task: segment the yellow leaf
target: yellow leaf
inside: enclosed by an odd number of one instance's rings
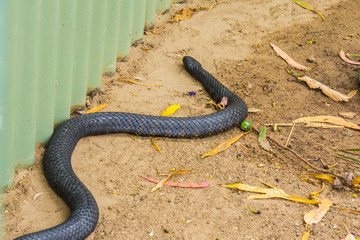
[[[308,240],[308,239],[310,235],[310,231],[308,231],[304,233],[301,240]]]
[[[157,138],[153,138],[151,141],[157,151],[158,150],[161,154],[161,151],[159,147],[155,142],[155,140],[161,139],[158,137]]]
[[[99,105],[88,110],[83,114],[86,114],[93,113],[97,112],[106,107],[111,103],[104,103],[106,104]]]
[[[353,184],[357,184],[360,183],[360,177],[355,177],[353,181]]]
[[[314,12],[320,15],[323,21],[325,21],[325,20],[322,14],[311,7],[307,4],[299,0],[294,0],[292,1],[304,8]]]
[[[257,187],[245,184],[239,183],[232,184],[228,185],[224,185],[224,187],[228,188],[237,189],[243,191],[262,193],[260,194],[255,195],[251,195],[246,199],[263,199],[274,198],[278,198],[299,202],[310,204],[317,204],[320,202],[318,201],[312,200],[295,196],[292,196],[288,194],[283,190],[279,188],[271,186],[263,182],[262,183],[270,187],[271,188],[265,188]]]
[[[242,133],[233,138],[222,143],[207,153],[201,156],[201,158],[204,158],[208,156],[212,156],[220,152],[224,151],[230,147],[230,146],[236,142],[244,135],[248,133],[249,132],[244,132],[246,133]]]
[[[329,116],[318,116],[314,117],[305,117],[294,120],[292,123],[301,123],[318,122],[331,123],[337,125],[343,126],[349,128],[360,130],[360,127],[356,124],[349,122],[339,117]]]
[[[310,199],[304,198],[291,195],[289,199],[286,200],[291,200],[291,201],[303,203],[310,204],[317,204],[321,201]]]
[[[320,221],[325,215],[333,203],[331,200],[327,199],[322,199],[320,205],[319,203],[319,207],[308,212],[304,215],[304,220],[306,223],[311,225],[311,224],[320,222]]]
[[[186,19],[191,18],[191,17],[193,14],[195,9],[192,9],[188,8],[190,9],[182,9],[176,12],[178,13],[173,17],[174,18],[169,21],[171,22],[178,22]]]
[[[163,112],[162,112],[160,116],[167,116],[171,115],[176,112],[176,110],[180,108],[180,106],[178,103],[177,105],[173,105],[169,107]]]
[[[343,240],[357,240],[355,238],[350,232],[348,228],[345,224],[345,223],[341,221],[346,230],[348,234],[347,235]]]
[[[314,200],[321,202],[322,199],[319,197],[319,194],[325,189],[325,185],[326,184],[322,183],[322,186],[320,190],[316,192],[312,192],[310,193],[310,197],[313,201]]]
[[[330,175],[324,174],[314,174],[308,173],[305,175],[311,176],[315,178],[324,180],[330,183],[332,183],[335,179],[335,177]]]
[[[150,192],[152,192],[156,191],[156,190],[161,188],[165,182],[173,176],[173,175],[178,174],[189,172],[190,172],[192,171],[188,170],[184,169],[186,170],[179,170],[172,173],[165,178],[160,181],[160,182],[156,184],[156,186],[151,189]]]

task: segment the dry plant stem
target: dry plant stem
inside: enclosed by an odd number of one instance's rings
[[[290,132],[287,140],[285,144],[285,147],[287,147],[291,136],[293,132],[295,125],[294,123],[293,125]]]
[[[321,169],[313,165],[307,160],[302,157],[296,152],[288,147],[281,144],[276,140],[269,136],[265,136],[269,139],[276,144],[282,148],[291,152],[292,153],[309,166],[314,169],[320,172],[329,173],[337,177],[342,178],[340,175],[338,175],[332,171],[323,169]],[[253,128],[254,130],[259,133],[259,130],[254,127]]]

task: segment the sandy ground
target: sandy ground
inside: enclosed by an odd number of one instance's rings
[[[337,116],[339,112],[360,112],[360,94],[356,95],[347,103],[336,103],[317,90],[310,90],[305,84],[293,79],[284,69],[287,65],[272,50],[268,43],[273,42],[304,65],[317,66],[306,74],[343,93],[359,88],[358,67],[344,63],[337,55],[342,47],[346,52],[359,53],[360,39],[360,2],[356,0],[308,0],[307,2],[324,15],[325,22],[317,14],[302,8],[289,0],[262,1],[258,0],[191,0],[183,4],[175,4],[172,9],[158,18],[156,27],[160,26],[173,15],[177,9],[216,4],[213,9],[199,11],[187,20],[167,25],[155,34],[146,35],[142,41],[132,48],[130,56],[117,64],[117,73],[104,75],[102,93],[87,101],[90,107],[106,102],[111,104],[104,111],[119,111],[158,115],[171,104],[182,104],[174,116],[193,116],[207,114],[216,111],[211,107],[206,107],[211,98],[202,90],[202,86],[189,76],[183,68],[180,56],[189,55],[199,60],[206,69],[245,100],[249,107],[260,109],[268,113],[250,113],[248,118],[258,128],[268,123],[286,123],[303,116],[330,115]],[[224,133],[203,139],[191,140],[160,138],[157,143],[163,152],[157,152],[151,142],[151,138],[116,134],[85,138],[80,141],[73,155],[73,164],[75,171],[95,196],[100,208],[99,223],[89,239],[300,239],[306,230],[302,216],[314,206],[281,200],[247,200],[250,193],[230,191],[221,185],[237,182],[260,186],[258,179],[283,189],[290,194],[305,197],[322,187],[300,180],[308,172],[317,173],[289,152],[272,144],[273,154],[259,148],[255,131],[246,135],[226,151],[215,156],[203,159],[199,157],[222,142],[240,133],[240,129],[234,128]],[[38,147],[36,165],[29,169],[17,171],[14,186],[8,191],[3,214],[6,222],[4,239],[11,239],[20,235],[50,227],[62,222],[68,217],[69,210],[47,185],[41,170],[42,147]],[[307,128],[296,124],[288,146],[321,170],[326,165],[338,164],[333,168],[338,174],[359,171],[359,165],[335,156],[336,148],[359,147],[359,131],[344,129],[329,129]],[[360,237],[360,216],[342,211],[331,209],[319,223],[309,226],[310,238],[318,240],[341,239],[347,236],[342,221],[355,236]],[[213,175],[210,188],[192,189],[164,187],[161,191],[149,193],[154,184],[142,179],[138,175],[160,178],[157,173],[168,173],[171,168],[195,170],[195,172],[176,176],[171,181],[203,182]],[[358,197],[353,196],[356,190],[348,188],[337,190],[326,184],[322,197],[331,199],[337,206],[360,210]],[[291,128],[284,127],[275,132],[269,127],[267,133],[284,145]],[[121,82],[116,79],[132,79],[136,77],[143,79],[142,83],[163,85],[149,87]],[[253,209],[262,211],[260,215],[253,214],[248,208],[249,203]],[[351,122],[360,123],[359,113]],[[188,96],[189,91],[197,92],[196,96]]]

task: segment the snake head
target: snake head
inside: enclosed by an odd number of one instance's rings
[[[201,64],[196,60],[193,58],[189,56],[185,56],[183,59],[183,63],[187,71],[189,71],[191,74],[195,69],[202,68]]]

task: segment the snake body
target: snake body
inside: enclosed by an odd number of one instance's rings
[[[71,156],[75,147],[80,139],[86,136],[113,133],[126,133],[144,136],[159,136],[177,138],[193,138],[204,137],[224,131],[244,120],[247,115],[247,107],[243,100],[224,86],[202,67],[200,63],[191,57],[183,57],[183,62],[187,71],[201,83],[213,99],[218,102],[225,96],[228,100],[228,106],[223,110],[209,115],[193,117],[166,117],[117,112],[103,112],[83,115],[69,119],[56,128],[47,146],[43,160],[43,168],[46,179],[51,187],[66,203],[70,207],[71,215],[66,221],[54,227],[18,237],[17,240],[48,240],[67,239],[71,240],[84,239],[93,231],[98,221],[99,212],[97,204],[91,193],[75,174],[71,165]]]

